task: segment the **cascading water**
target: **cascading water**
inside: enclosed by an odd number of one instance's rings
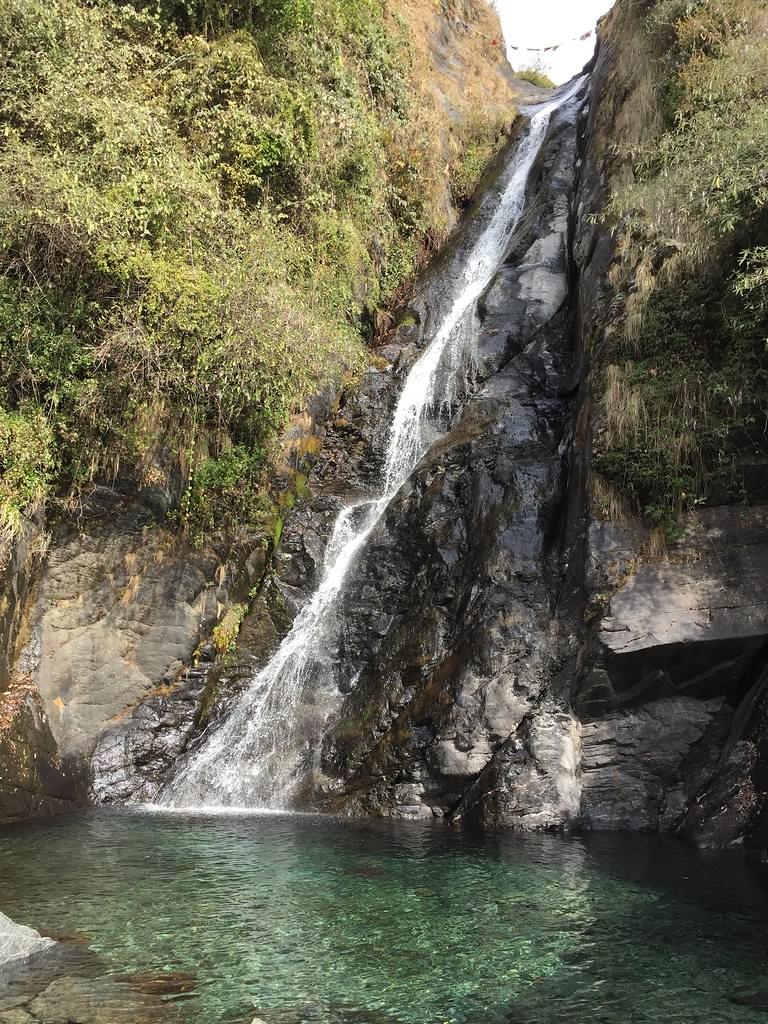
[[[307,765],[306,720],[297,714],[299,703],[311,703],[316,720],[326,721],[337,691],[333,654],[338,633],[339,597],[352,564],[403,482],[408,478],[442,429],[474,361],[476,304],[500,266],[524,208],[529,175],[547,133],[552,113],[579,94],[581,79],[553,101],[534,110],[526,133],[513,157],[508,180],[490,220],[469,251],[458,278],[452,300],[433,337],[407,376],[390,429],[381,497],[350,505],[341,510],[328,543],[320,586],[302,610],[272,659],[255,677],[223,724],[204,738],[162,790],[158,801],[163,807],[253,807],[278,808],[290,806],[292,794]]]

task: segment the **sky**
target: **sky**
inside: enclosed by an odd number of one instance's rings
[[[594,50],[594,37],[580,43],[577,37],[593,28],[598,18],[612,7],[613,0],[494,0],[502,22],[510,62],[516,70],[530,65],[541,67],[558,84],[568,80],[590,59]],[[550,53],[529,53],[509,49],[510,45],[534,47],[542,47],[561,44],[558,50]]]

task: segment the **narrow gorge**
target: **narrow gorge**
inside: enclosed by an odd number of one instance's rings
[[[605,515],[589,468],[594,346],[620,301],[610,284],[612,236],[598,216],[614,164],[606,122],[612,114],[631,119],[632,92],[621,103],[617,48],[623,44],[620,8],[588,78],[566,89],[563,107],[533,107],[451,244],[425,273],[360,385],[333,410],[307,480],[308,495],[293,508],[245,618],[236,651],[204,675],[194,669],[169,696],[152,696],[101,736],[91,761],[93,791],[100,802],[139,801],[180,806],[275,806],[530,828],[553,827],[671,831],[706,845],[762,841],[760,749],[766,617],[758,585],[765,554],[759,461],[752,458],[756,503],[705,507],[692,514],[657,557],[650,530],[630,517]]]
[[[205,153],[204,117],[215,117],[216,156],[194,156],[178,202],[203,204],[172,244],[174,214],[151,241],[159,199],[136,236],[95,243],[80,277],[52,270],[51,303],[68,293],[66,315],[45,324],[28,300],[65,230],[76,236],[76,174],[60,219],[19,213],[32,177],[9,177],[8,315],[0,322],[12,364],[0,413],[6,510],[42,461],[47,490],[0,519],[0,821],[7,830],[0,904],[25,931],[0,914],[0,959],[27,963],[21,983],[0,978],[0,1022],[232,1021],[241,1024],[542,1024],[547,1020],[624,1022],[638,1005],[648,1020],[748,1021],[768,1006],[760,945],[768,842],[768,454],[765,425],[767,296],[764,173],[758,168],[768,76],[768,15],[759,0],[618,0],[599,23],[593,61],[563,86],[506,64],[497,15],[480,1],[361,6],[321,2],[311,28],[296,4],[256,4],[251,13],[149,13],[149,6],[97,4],[99,24],[69,0],[50,36],[81,46],[125,47],[138,107],[179,132],[179,153]],[[146,886],[157,869],[156,922],[114,885]],[[710,897],[716,905],[714,969],[699,963]],[[74,379],[46,393],[40,366],[68,361]],[[680,962],[697,980],[686,988],[663,952],[675,921]],[[66,912],[53,895],[58,862],[73,904]],[[7,117],[14,146],[28,144],[19,111]],[[236,104],[269,133],[256,142]],[[307,94],[290,96],[283,60]],[[105,152],[98,174],[112,175],[119,159]],[[54,450],[39,457],[32,440],[50,436]],[[91,239],[109,218],[94,205]],[[394,982],[415,952],[411,982]],[[125,127],[124,154],[139,145]]]

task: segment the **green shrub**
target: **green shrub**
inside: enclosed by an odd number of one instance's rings
[[[484,115],[463,127],[457,142],[458,154],[449,169],[451,190],[454,203],[458,206],[465,206],[472,197],[491,160],[509,136],[511,127],[510,121],[506,119],[494,119]]]

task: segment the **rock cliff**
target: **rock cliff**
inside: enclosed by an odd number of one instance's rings
[[[343,667],[341,705],[327,729],[312,721],[311,699],[304,708],[308,738],[319,752],[305,785],[304,804],[345,813],[446,819],[492,826],[673,831],[703,845],[768,844],[768,624],[766,514],[759,486],[738,505],[713,500],[680,523],[677,536],[661,549],[644,525],[603,501],[590,470],[592,437],[599,426],[593,395],[595,355],[622,302],[613,274],[615,237],[600,218],[612,190],[632,173],[622,153],[653,127],[641,106],[647,68],[635,55],[643,5],[620,1],[602,26],[598,53],[579,104],[557,115],[530,182],[527,209],[501,267],[478,305],[481,327],[474,389],[392,502],[359,559],[344,594],[338,648],[327,653]],[[287,517],[275,550],[256,544],[226,573],[221,551],[167,552],[162,534],[148,529],[148,497],[109,495],[108,518],[57,534],[29,606],[24,666],[46,706],[45,747],[52,756],[90,759],[98,800],[151,799],[189,744],[224,717],[253,672],[266,662],[312,591],[335,516],[344,503],[373,494],[381,469],[388,423],[405,373],[418,355],[483,208],[480,201],[423,277],[361,380],[314,422],[322,441],[308,477],[307,491]],[[193,651],[228,600],[248,592],[248,607],[236,647],[214,663],[187,671]],[[17,594],[27,586],[22,554],[14,575]],[[497,187],[493,168],[484,188]]]

